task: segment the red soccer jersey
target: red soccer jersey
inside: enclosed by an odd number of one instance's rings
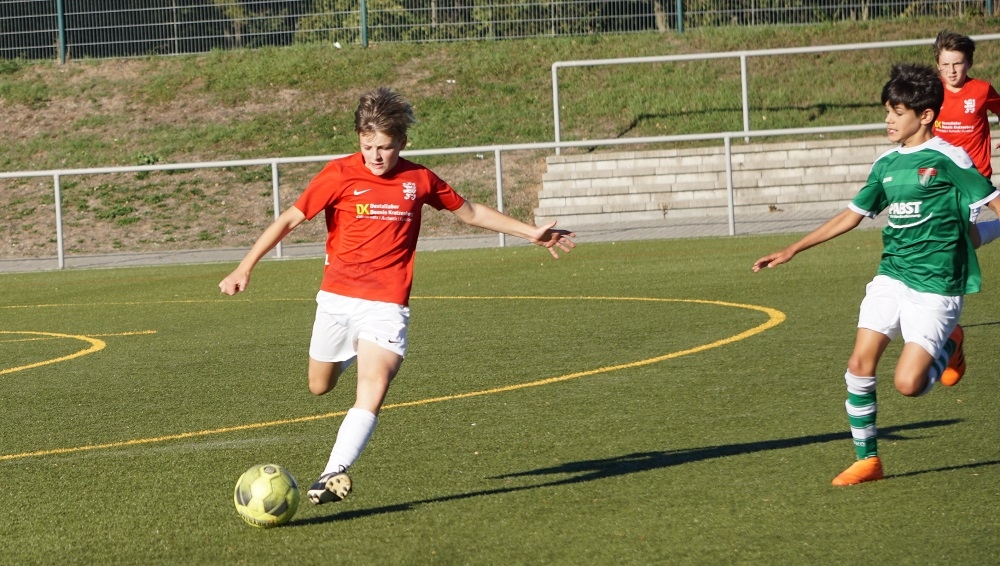
[[[991,142],[988,118],[988,110],[1000,116],[1000,96],[991,84],[985,81],[969,78],[963,87],[957,92],[951,92],[946,86],[944,90],[944,101],[934,124],[934,133],[946,141],[962,148],[967,152],[978,170],[989,179],[992,175],[991,156]]]
[[[412,282],[413,261],[420,227],[422,206],[426,204],[438,209],[456,210],[466,201],[429,169],[400,158],[394,168],[383,176],[374,175],[364,165],[362,154],[358,152],[349,156],[333,160],[312,180],[294,205],[310,220],[324,210],[328,233],[326,245],[327,260],[321,290],[351,297],[393,303],[407,306]]]

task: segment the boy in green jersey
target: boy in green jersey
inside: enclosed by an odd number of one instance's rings
[[[862,219],[887,211],[889,224],[883,231],[883,253],[876,277],[868,284],[861,304],[856,339],[845,376],[848,392],[846,408],[858,460],[833,480],[833,485],[842,486],[882,479],[884,470],[877,454],[876,421],[876,367],[889,342],[901,333],[904,343],[894,374],[895,389],[907,396],[919,396],[929,391],[938,380],[947,385],[955,385],[965,372],[962,329],[958,324],[965,294],[979,292],[982,277],[968,231],[981,205],[1000,213],[1000,193],[977,171],[966,152],[934,136],[931,130],[943,99],[943,87],[936,71],[927,65],[903,64],[893,66],[889,82],[884,85],[880,99],[885,107],[888,140],[900,145],[876,159],[866,183],[846,209],[789,247],[756,260],[753,272],[786,263],[798,253],[858,227]]]

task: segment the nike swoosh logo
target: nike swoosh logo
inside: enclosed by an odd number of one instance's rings
[[[354,196],[358,196],[363,194],[371,190],[372,189],[367,189],[363,190],[354,190],[353,192]]]

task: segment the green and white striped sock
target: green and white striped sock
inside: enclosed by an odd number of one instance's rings
[[[854,445],[858,459],[863,459],[877,455],[877,433],[875,424],[877,415],[876,388],[877,381],[876,377],[858,377],[846,371],[845,376],[848,393],[848,398],[845,404]]]
[[[926,387],[919,395],[927,394],[939,380],[947,366],[951,355],[955,350],[957,346],[953,340],[949,339],[933,361],[928,371],[928,381]]]

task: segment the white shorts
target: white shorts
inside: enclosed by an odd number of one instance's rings
[[[932,356],[936,356],[941,350],[958,322],[964,302],[964,296],[948,296],[916,291],[899,281],[884,275],[878,275],[866,286],[866,295],[861,304],[858,327],[872,330],[883,334],[894,340],[901,332],[904,342],[913,342],[921,346]]]
[[[347,360],[357,355],[358,339],[364,339],[401,356],[405,356],[407,331],[410,309],[401,305],[342,296],[321,290],[316,296],[317,308],[308,356],[318,361],[335,362]]]

